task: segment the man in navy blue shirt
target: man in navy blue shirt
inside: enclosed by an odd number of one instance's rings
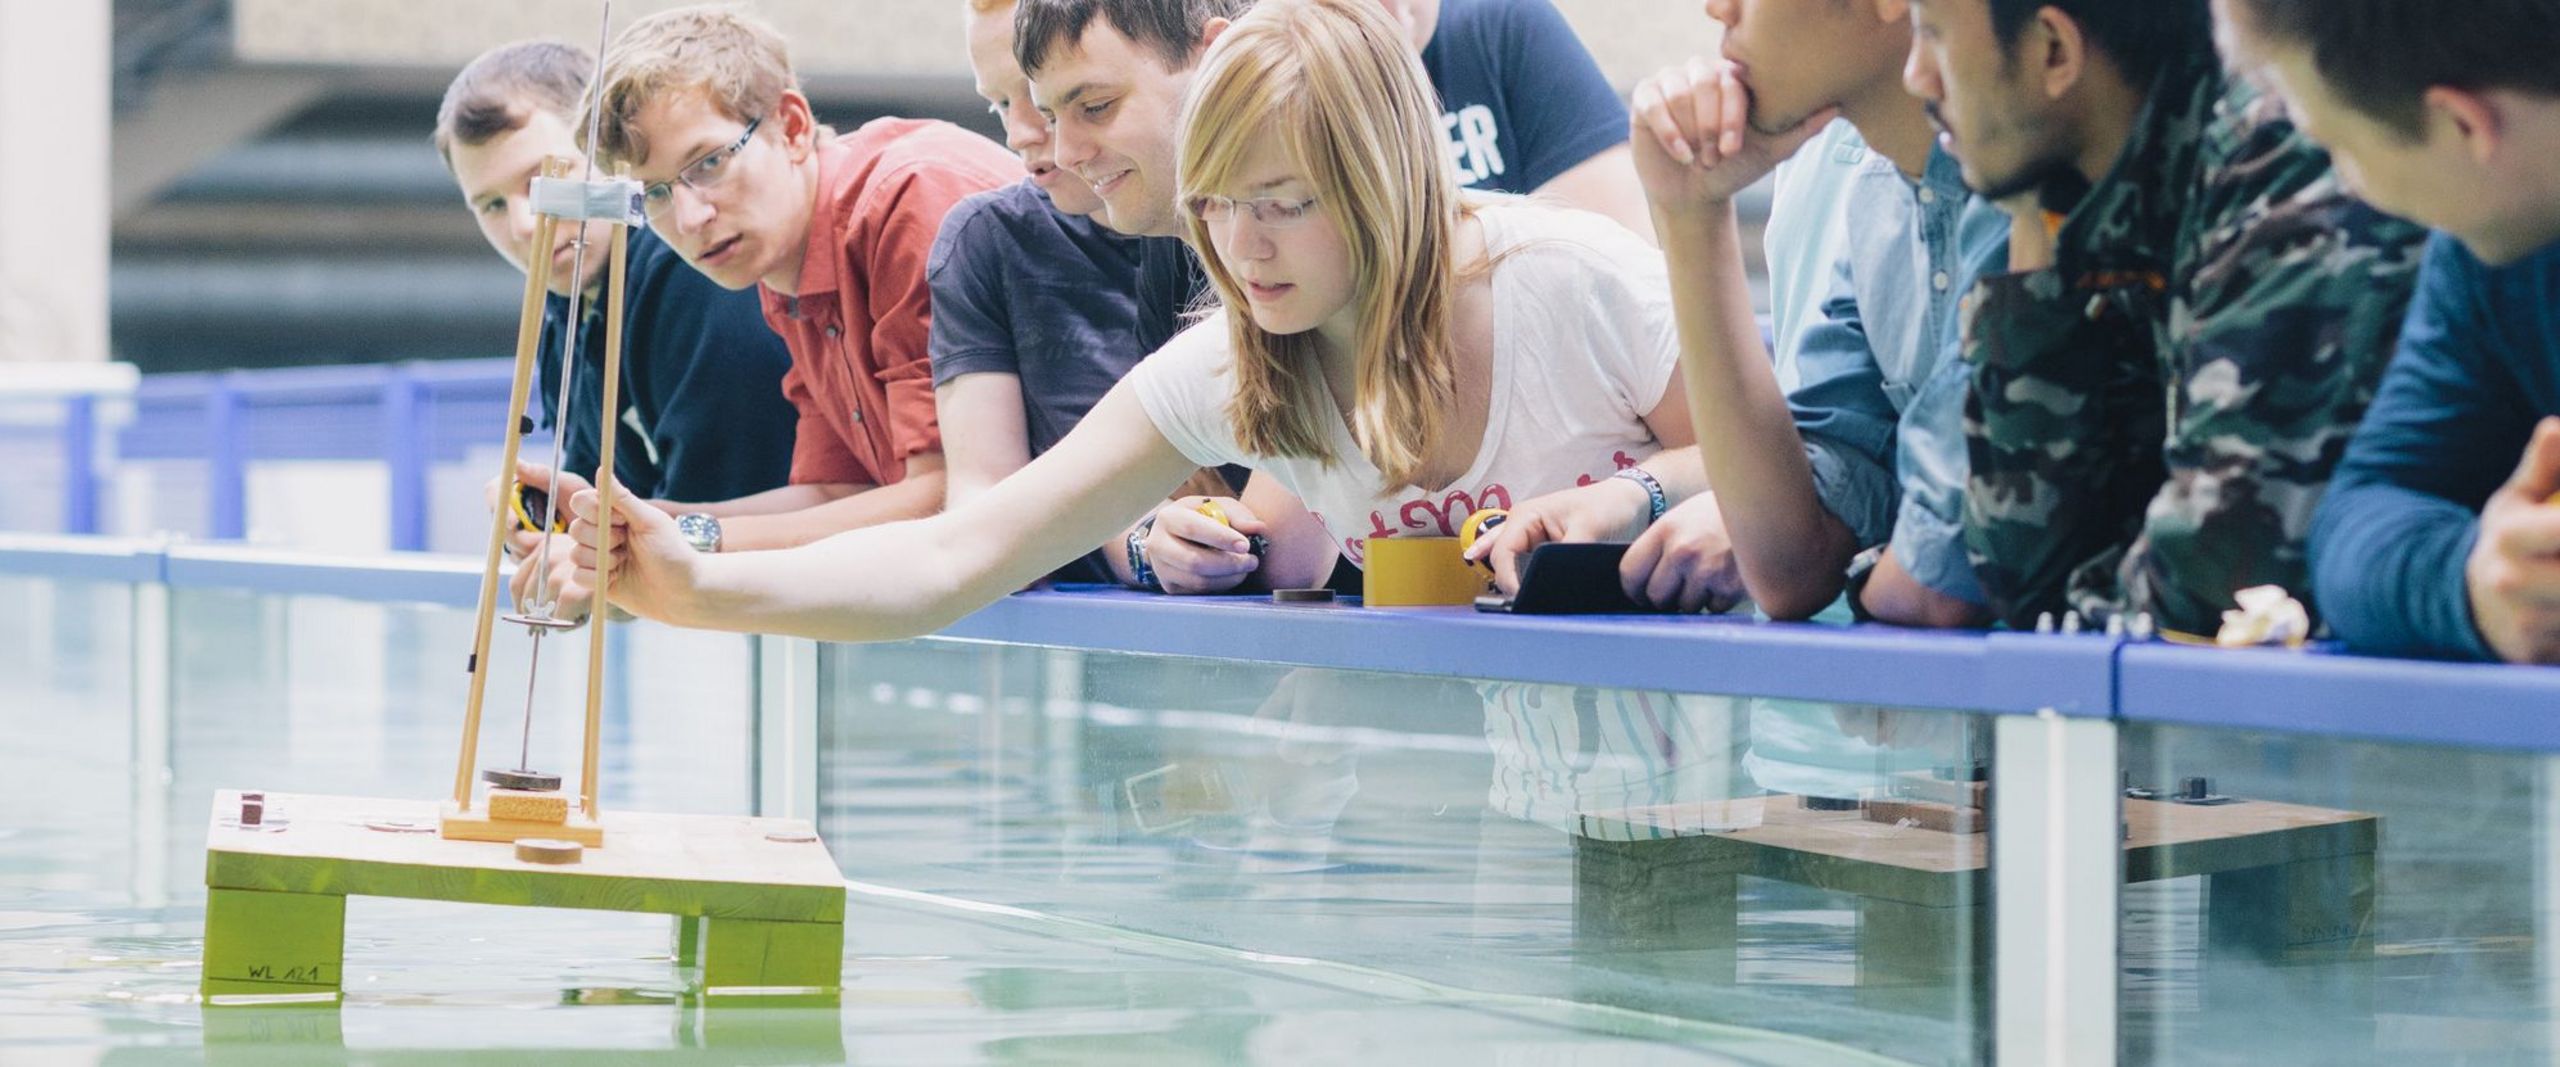
[[[790,358],[782,341],[765,323],[755,294],[724,290],[685,263],[643,226],[630,230],[625,300],[622,410],[617,417],[616,476],[628,490],[653,498],[683,501],[727,500],[780,487],[787,479],[798,416],[780,388]],[[545,156],[579,157],[571,126],[594,61],[575,46],[528,41],[495,49],[476,59],[455,78],[440,108],[434,137],[486,239],[513,265],[526,270],[535,220],[528,201],[529,182]],[[547,427],[555,418],[560,386],[559,349],[565,337],[571,294],[584,290],[575,367],[562,446],[563,468],[586,475],[599,465],[603,357],[601,273],[608,258],[605,225],[590,222],[583,272],[574,272],[576,230],[562,227],[551,250],[552,284],[545,305],[537,419]],[[566,550],[553,546],[555,589],[574,570]],[[528,461],[522,473],[528,484],[548,485],[547,469]],[[509,542],[519,558],[531,553],[539,541],[527,532]],[[516,578],[519,596],[531,587],[533,570],[525,567]]]
[[[2560,0],[2218,0],[2220,37],[2233,65],[2264,80],[2285,100],[2301,129],[2330,148],[2340,176],[2374,206],[2438,228],[2393,364],[2321,507],[2311,547],[2316,595],[2332,626],[2353,648],[2391,654],[2560,664],[2560,416],[2560,190],[2549,161],[2560,157],[2560,68],[2549,62],[2549,46],[2560,39]]]
[[[1544,196],[1616,219],[1641,235],[1652,237],[1652,220],[1632,163],[1627,109],[1574,31],[1549,0],[1380,0],[1389,12],[1405,24],[1443,103],[1442,130],[1460,182],[1470,188]]]

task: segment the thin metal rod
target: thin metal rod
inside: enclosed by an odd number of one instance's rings
[[[585,308],[584,262],[587,254],[589,222],[580,219],[575,239],[567,321],[562,344],[549,467],[556,475],[563,460],[569,405]],[[542,527],[545,533],[535,554],[536,577],[532,614],[548,619],[557,604],[557,591],[551,587],[548,560],[552,538],[547,534],[555,524],[562,505],[557,492],[546,494]],[[610,43],[611,0],[604,0],[594,71],[591,77],[590,125],[585,146],[585,181],[593,181],[596,171],[593,153],[600,124],[601,87],[606,49]],[[608,408],[602,429],[608,440],[615,434],[614,413]]]
[[[515,768],[521,771],[530,771],[529,753],[531,726],[544,628],[534,626],[530,631],[530,646],[527,688],[520,746],[520,754]]]

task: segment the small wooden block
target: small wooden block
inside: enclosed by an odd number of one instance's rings
[[[568,820],[570,808],[569,797],[563,793],[491,788],[487,793],[484,806],[492,820],[561,824]]]
[[[210,887],[207,898],[205,952],[201,975],[205,983],[223,982],[222,994],[273,995],[335,991],[341,984],[345,904],[344,896]]]
[[[699,945],[703,984],[708,995],[759,989],[833,990],[840,986],[843,966],[844,926],[840,923],[814,923],[711,917],[706,920]]]
[[[1979,834],[1988,828],[1988,816],[1982,809],[1923,801],[1878,799],[1867,801],[1863,806],[1863,816],[1867,821],[1892,825],[1909,825],[1925,829],[1954,834]]]
[[[706,919],[697,915],[678,915],[674,917],[675,932],[673,950],[674,963],[681,968],[694,968],[700,965],[700,948]]]
[[[464,813],[447,801],[440,813],[440,834],[444,839],[509,843],[527,838],[572,840],[591,848],[601,848],[604,843],[603,826],[587,816],[577,815],[560,824],[495,818],[485,805]]]

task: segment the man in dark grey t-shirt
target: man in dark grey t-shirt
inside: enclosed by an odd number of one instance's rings
[[[1003,123],[1009,147],[1024,157],[1026,181],[965,199],[947,215],[926,263],[933,308],[928,344],[949,472],[946,508],[1011,474],[1061,440],[1131,367],[1178,331],[1198,269],[1179,238],[1124,235],[1091,218],[1103,205],[1084,180],[1056,165],[1051,135],[1030,101],[1027,81],[1012,53],[1012,4],[1006,0],[970,0],[969,53],[979,92]],[[1051,575],[1056,582],[1114,582],[1109,562],[1097,551]],[[1231,496],[1216,480],[1202,479],[1185,490]]]

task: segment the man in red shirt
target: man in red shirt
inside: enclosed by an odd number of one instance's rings
[[[642,183],[652,230],[704,275],[732,290],[760,284],[765,319],[789,346],[792,362],[783,387],[800,415],[789,486],[723,503],[661,503],[703,552],[766,549],[802,544],[853,528],[934,514],[943,501],[943,460],[927,351],[930,297],[923,267],[944,215],[963,198],[1019,180],[1021,163],[998,144],[945,122],[881,118],[843,135],[818,123],[791,67],[785,43],[770,27],[732,10],[708,6],[673,10],[636,22],[612,44],[604,73],[595,157]],[[565,475],[558,480],[570,493],[585,487]]]

